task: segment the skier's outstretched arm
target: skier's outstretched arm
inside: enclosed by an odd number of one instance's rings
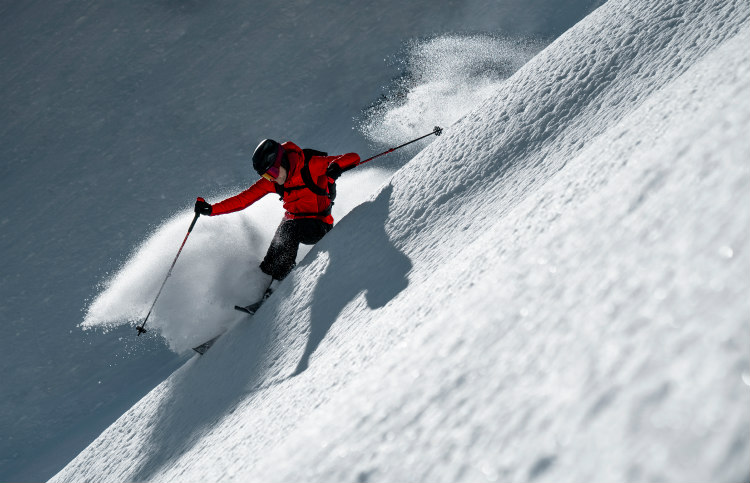
[[[245,191],[212,205],[206,203],[200,206],[196,203],[195,211],[203,214],[213,216],[235,212],[246,208],[267,194],[275,192],[274,183],[264,178],[261,178]]]

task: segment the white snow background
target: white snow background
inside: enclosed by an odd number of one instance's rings
[[[204,357],[194,356],[119,419],[55,477],[55,481],[237,480],[270,481],[744,481],[750,474],[748,251],[750,80],[747,2],[621,2],[612,0],[573,27],[506,80],[495,79],[489,92],[466,83],[482,99],[465,104],[470,110],[399,171],[351,175],[348,189],[363,188],[341,211],[350,213],[308,255],[251,322],[202,309],[212,327],[230,329]],[[252,239],[266,242],[274,221],[251,212],[198,222],[194,250],[173,281],[173,291],[155,325],[175,350],[182,350],[193,331],[181,331],[180,310],[195,316],[192,297],[226,265],[251,289],[254,275],[242,259],[242,242],[254,258]],[[184,212],[155,230],[92,303],[84,324],[110,326],[134,318],[151,285],[158,286],[191,217]],[[407,87],[406,101],[434,113],[441,96],[425,97],[418,85]],[[233,284],[223,280],[214,295],[219,306],[234,303]],[[386,102],[374,119],[386,127],[403,106]]]

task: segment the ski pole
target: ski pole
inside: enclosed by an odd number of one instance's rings
[[[198,219],[200,214],[196,212],[185,237],[173,261],[165,278],[147,315],[143,322],[140,326],[136,326],[138,336],[146,332],[145,326],[160,295],[165,285],[167,280],[171,275],[174,267],[186,242]],[[206,201],[201,198],[197,199],[201,201]]]
[[[369,158],[361,162],[342,171],[346,171],[353,168],[361,165],[379,157],[387,154],[391,153],[396,150],[404,147],[415,142],[432,135],[439,136],[442,134],[443,129],[436,125],[433,130],[429,133],[414,139],[410,141],[395,147],[376,155]]]

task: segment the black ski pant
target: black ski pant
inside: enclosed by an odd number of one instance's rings
[[[275,279],[280,280],[284,279],[296,265],[296,259],[300,242],[311,246],[321,240],[325,234],[331,230],[333,225],[326,223],[319,219],[309,218],[283,220],[277,230],[265,257],[260,266],[261,270]]]

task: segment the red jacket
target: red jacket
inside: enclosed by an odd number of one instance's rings
[[[329,214],[319,214],[332,206],[329,197],[316,194],[308,188],[283,192],[283,206],[286,211],[285,219],[304,218],[316,218],[333,225],[333,217]],[[277,193],[277,184],[261,177],[248,189],[238,194],[220,202],[212,205],[212,216],[235,212],[246,208],[264,196],[270,193]],[[344,169],[357,165],[361,158],[355,153],[349,153],[338,156],[314,156],[308,161],[308,165],[312,180],[317,185],[327,191],[329,179],[326,173],[328,166],[334,162]],[[283,186],[286,189],[305,186],[301,171],[304,165],[304,153],[296,144],[289,142],[282,143],[290,165],[288,176]]]

